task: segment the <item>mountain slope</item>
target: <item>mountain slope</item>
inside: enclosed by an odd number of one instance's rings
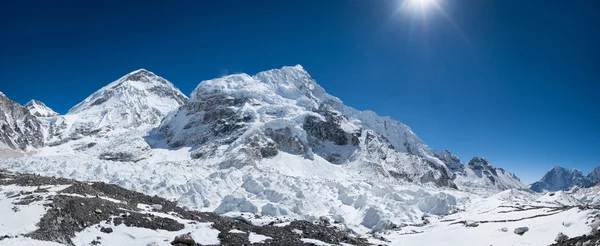
[[[149,71],[141,69],[128,74],[100,89],[69,110],[66,115],[47,120],[47,138],[51,145],[56,145],[71,140],[91,135],[105,134],[116,129],[128,129],[153,126],[159,123],[165,115],[187,102],[187,97],[180,92],[173,84]]]
[[[17,150],[24,151],[30,148],[38,148],[43,146],[43,140],[42,129],[39,122],[36,117],[31,114],[28,109],[9,99],[0,91],[0,150],[2,149]]]
[[[43,102],[36,100],[32,100],[23,106],[26,108],[30,111],[32,115],[39,117],[50,117],[60,115],[54,111],[50,108],[46,106]]]

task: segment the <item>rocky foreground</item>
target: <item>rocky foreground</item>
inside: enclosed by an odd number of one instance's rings
[[[99,182],[88,183],[66,179],[27,174],[22,174],[0,171],[0,205],[12,206],[9,210],[0,208],[1,217],[7,220],[0,219],[0,246],[9,241],[23,238],[58,243],[66,245],[112,245],[120,240],[118,234],[124,235],[122,243],[136,241],[132,245],[236,245],[317,245],[324,243],[339,245],[368,245],[367,240],[353,235],[349,232],[337,228],[324,221],[313,223],[305,221],[293,221],[286,223],[272,222],[263,226],[254,225],[242,217],[235,218],[223,217],[212,213],[192,211],[180,207],[174,202],[155,196],[151,197],[140,193],[127,190],[117,186]],[[29,227],[24,223],[15,223],[11,218],[27,219],[32,214],[36,207],[40,208],[40,219],[36,222],[32,221]],[[146,237],[136,237],[141,229]],[[157,235],[176,235],[167,239]],[[156,232],[157,236],[153,237],[152,232]]]

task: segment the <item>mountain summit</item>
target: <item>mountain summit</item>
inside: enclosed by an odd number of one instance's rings
[[[139,69],[124,76],[93,93],[80,103],[71,108],[67,114],[49,122],[48,130],[49,140],[54,145],[73,139],[77,139],[83,136],[111,131],[115,129],[124,129],[144,127],[150,127],[159,123],[165,115],[187,102],[187,97],[182,93],[170,82],[144,69]]]
[[[32,100],[23,106],[26,108],[30,111],[32,115],[39,117],[50,117],[60,115],[54,111],[50,108],[46,106],[43,102],[36,100]]]

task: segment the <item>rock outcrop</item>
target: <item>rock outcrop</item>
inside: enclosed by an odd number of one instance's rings
[[[5,149],[23,151],[27,150],[29,148],[38,148],[44,145],[42,130],[39,120],[31,114],[29,110],[18,103],[7,98],[4,94],[0,92],[0,150]]]

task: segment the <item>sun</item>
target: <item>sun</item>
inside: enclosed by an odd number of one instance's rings
[[[403,8],[413,10],[411,11],[416,11],[425,12],[430,9],[433,8],[438,8],[439,6],[439,1],[441,0],[404,0],[403,4]]]

